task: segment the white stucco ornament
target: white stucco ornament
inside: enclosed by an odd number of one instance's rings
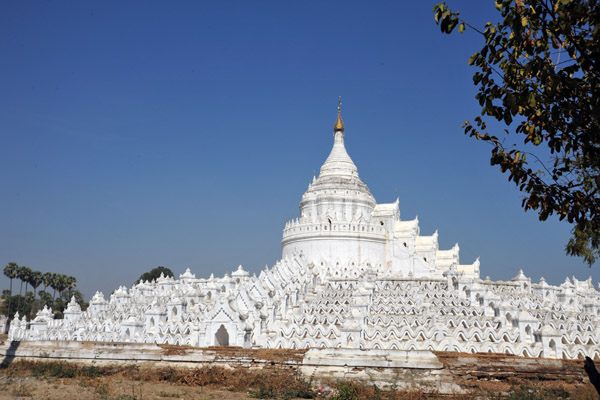
[[[505,353],[536,357],[571,358],[600,356],[600,295],[590,280],[567,279],[559,286],[551,286],[542,278],[539,283],[532,283],[522,270],[509,282],[479,279],[480,259],[470,264],[460,264],[458,244],[447,250],[439,249],[437,231],[430,236],[420,235],[419,220],[400,220],[399,200],[389,204],[377,204],[345,148],[344,125],[338,112],[331,152],[301,199],[299,217],[285,223],[282,244],[282,259],[253,277],[241,266],[223,277],[198,278],[188,269],[177,279],[161,277],[155,281],[139,283],[128,289],[122,286],[113,293],[108,301],[97,291],[84,313],[73,299],[66,309],[64,319],[53,321],[51,310],[42,309],[33,321],[14,319],[9,332],[10,340],[73,340],[158,343],[204,346],[220,345],[273,348],[336,348],[422,350]]]

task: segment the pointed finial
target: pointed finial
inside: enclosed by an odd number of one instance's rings
[[[336,122],[334,126],[334,133],[338,131],[344,131],[344,125],[341,116],[341,104],[342,106],[341,96],[339,96],[338,111],[338,116]]]

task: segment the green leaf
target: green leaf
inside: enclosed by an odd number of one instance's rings
[[[479,55],[480,54],[476,52],[476,53],[473,54],[469,59],[468,63],[469,65],[473,65],[476,59],[477,59]]]
[[[568,253],[592,262],[591,258],[600,257],[600,141],[597,134],[600,118],[597,109],[598,90],[596,60],[600,59],[597,37],[600,31],[596,3],[577,0],[529,1],[521,0],[494,0],[494,5],[501,15],[495,23],[488,22],[481,30],[482,36],[480,50],[470,56],[468,64],[474,67],[473,82],[477,88],[475,97],[479,107],[472,126],[467,123],[463,125],[464,133],[475,139],[488,142],[494,149],[489,162],[510,175],[509,180],[526,195],[522,205],[525,210],[536,209],[541,220],[554,216],[577,225]],[[451,33],[457,26],[459,33],[463,33],[469,23],[458,18],[443,2],[434,7],[435,18],[443,33]],[[509,134],[517,137],[544,168],[536,170],[527,167],[526,155],[516,150],[517,144],[505,150],[503,143]],[[486,121],[489,117],[507,128],[499,138],[487,132]]]
[[[448,25],[448,33],[451,33],[454,29],[458,23],[458,19],[451,19],[450,23]]]
[[[506,104],[509,108],[513,109],[516,105],[516,100],[513,94],[511,93],[507,93],[505,97]]]

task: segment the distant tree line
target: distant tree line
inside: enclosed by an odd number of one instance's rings
[[[151,282],[160,278],[161,274],[165,277],[174,277],[173,271],[167,267],[159,266],[141,275],[138,279],[134,284],[138,284],[138,283],[147,281]]]
[[[40,309],[46,306],[52,308],[56,318],[62,318],[63,311],[73,295],[84,311],[88,306],[83,300],[83,296],[76,288],[77,279],[75,277],[57,273],[37,271],[25,266],[20,266],[12,262],[6,265],[3,272],[10,281],[10,289],[2,291],[2,303],[0,307],[0,314],[7,316],[10,321],[18,310],[20,316],[27,315],[31,320]],[[18,294],[13,294],[13,282],[16,278],[20,282]],[[38,292],[38,288],[43,285],[44,289]],[[23,284],[25,284],[25,290],[23,293]],[[27,289],[33,288],[33,292]]]

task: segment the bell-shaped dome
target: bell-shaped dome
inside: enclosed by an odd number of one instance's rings
[[[335,134],[334,145],[328,157],[325,162],[321,167],[319,177],[323,177],[333,175],[358,178],[358,173],[357,168],[345,149],[344,140],[344,135],[342,131],[336,131]]]
[[[344,140],[345,139],[343,122],[341,123],[340,107],[338,105],[338,118],[334,128],[334,142],[330,153],[320,170],[319,176],[315,178],[303,196],[300,206],[302,215],[310,213],[315,217],[328,209],[339,208],[342,203],[356,205],[360,211],[364,215],[370,215],[376,203],[366,184],[360,178],[356,166],[346,151]],[[325,215],[321,215],[323,218],[331,219]],[[342,214],[341,208],[338,213]]]

